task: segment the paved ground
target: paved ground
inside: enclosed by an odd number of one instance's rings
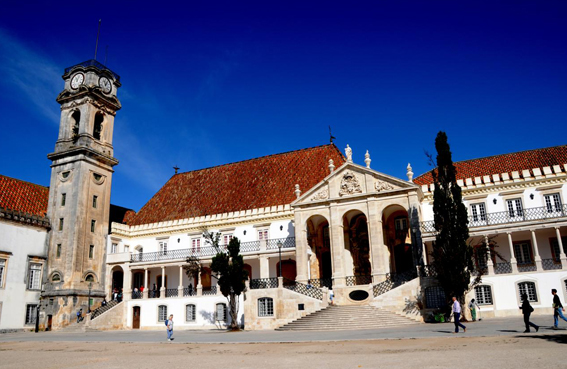
[[[251,332],[231,333],[215,331],[175,331],[176,341],[165,342],[165,331],[123,331],[80,333],[20,333],[0,335],[0,368],[83,368],[191,368],[206,367],[221,368],[362,368],[442,368],[468,366],[504,369],[511,368],[567,368],[567,330],[550,330],[550,317],[534,317],[534,323],[544,325],[539,333],[523,334],[522,321],[518,318],[485,320],[468,324],[467,333],[452,334],[453,324],[428,324],[390,329],[333,332]]]

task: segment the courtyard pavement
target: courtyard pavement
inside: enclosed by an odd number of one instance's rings
[[[344,341],[394,339],[412,339],[454,337],[483,337],[506,336],[522,336],[524,330],[523,319],[519,317],[512,318],[484,319],[482,321],[465,323],[468,332],[453,333],[454,327],[453,323],[422,324],[408,325],[390,328],[344,331],[246,331],[234,333],[223,330],[188,330],[174,329],[174,343],[261,343],[280,342],[285,343],[331,341]],[[0,342],[16,342],[51,341],[145,343],[166,341],[165,326],[163,330],[128,330],[85,332],[24,332],[0,334]],[[567,325],[560,323],[560,330],[552,330],[553,316],[536,316],[531,320],[540,326],[539,334],[532,329],[531,335],[544,335],[567,336]]]

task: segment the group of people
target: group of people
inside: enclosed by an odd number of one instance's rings
[[[114,288],[113,291],[112,296],[112,300],[114,301],[121,302],[123,298],[123,294],[122,289],[118,290],[118,288]]]
[[[538,332],[540,327],[530,321],[530,316],[534,309],[531,305],[527,294],[523,293],[521,297],[522,301],[522,305],[518,308],[522,310],[524,318],[525,330],[523,333],[530,333],[530,327],[532,327]],[[565,310],[561,302],[556,289],[552,289],[551,292],[553,296],[553,303],[552,305],[554,313],[554,322],[553,329],[558,329],[559,318],[560,318],[567,322],[567,318],[563,314]],[[461,327],[466,333],[466,327],[460,322],[461,310],[460,304],[456,297],[453,297],[452,312],[453,312],[455,329],[454,333],[458,333]],[[476,321],[476,313],[480,308],[473,298],[469,304],[470,312],[471,310],[472,321]]]

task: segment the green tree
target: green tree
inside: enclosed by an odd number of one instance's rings
[[[474,267],[473,257],[474,253],[473,248],[467,241],[469,237],[467,210],[462,201],[462,194],[461,189],[456,180],[456,170],[452,160],[452,156],[445,132],[440,131],[437,136],[435,142],[437,153],[436,161],[437,167],[432,171],[435,187],[433,198],[434,219],[436,234],[436,239],[433,245],[432,255],[434,259],[432,264],[437,274],[439,283],[444,290],[448,301],[454,296],[463,303],[465,293],[469,290],[471,281],[471,271]]]
[[[211,269],[216,275],[218,288],[220,286],[221,293],[227,298],[229,306],[229,312],[231,319],[230,330],[239,330],[237,315],[239,307],[239,297],[241,293],[245,291],[245,282],[248,277],[248,272],[244,267],[244,263],[242,255],[240,255],[240,242],[238,238],[233,237],[227,246],[226,251],[219,245],[220,237],[220,233],[212,233],[206,230],[203,235],[207,243],[211,244],[216,249],[217,253],[212,260]]]

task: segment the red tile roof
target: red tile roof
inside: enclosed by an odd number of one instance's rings
[[[518,152],[462,161],[454,163],[457,173],[457,179],[464,179],[468,178],[481,177],[486,175],[491,176],[494,174],[509,173],[513,171],[519,171],[522,178],[522,170],[530,170],[531,175],[534,175],[532,168],[541,168],[546,166],[561,165],[564,171],[563,164],[567,164],[567,145],[559,146]],[[433,183],[432,171],[429,171],[414,179],[414,183],[421,185],[429,184]]]
[[[335,166],[339,168],[346,160],[334,144],[320,146],[262,157],[174,175],[135,216],[129,219],[128,225],[145,224],[259,208],[289,204],[295,200],[294,187],[298,183],[303,193],[329,175],[328,164],[329,159],[333,159]]]
[[[2,208],[38,216],[45,217],[47,212],[49,192],[49,188],[47,187],[0,175],[0,208]]]

